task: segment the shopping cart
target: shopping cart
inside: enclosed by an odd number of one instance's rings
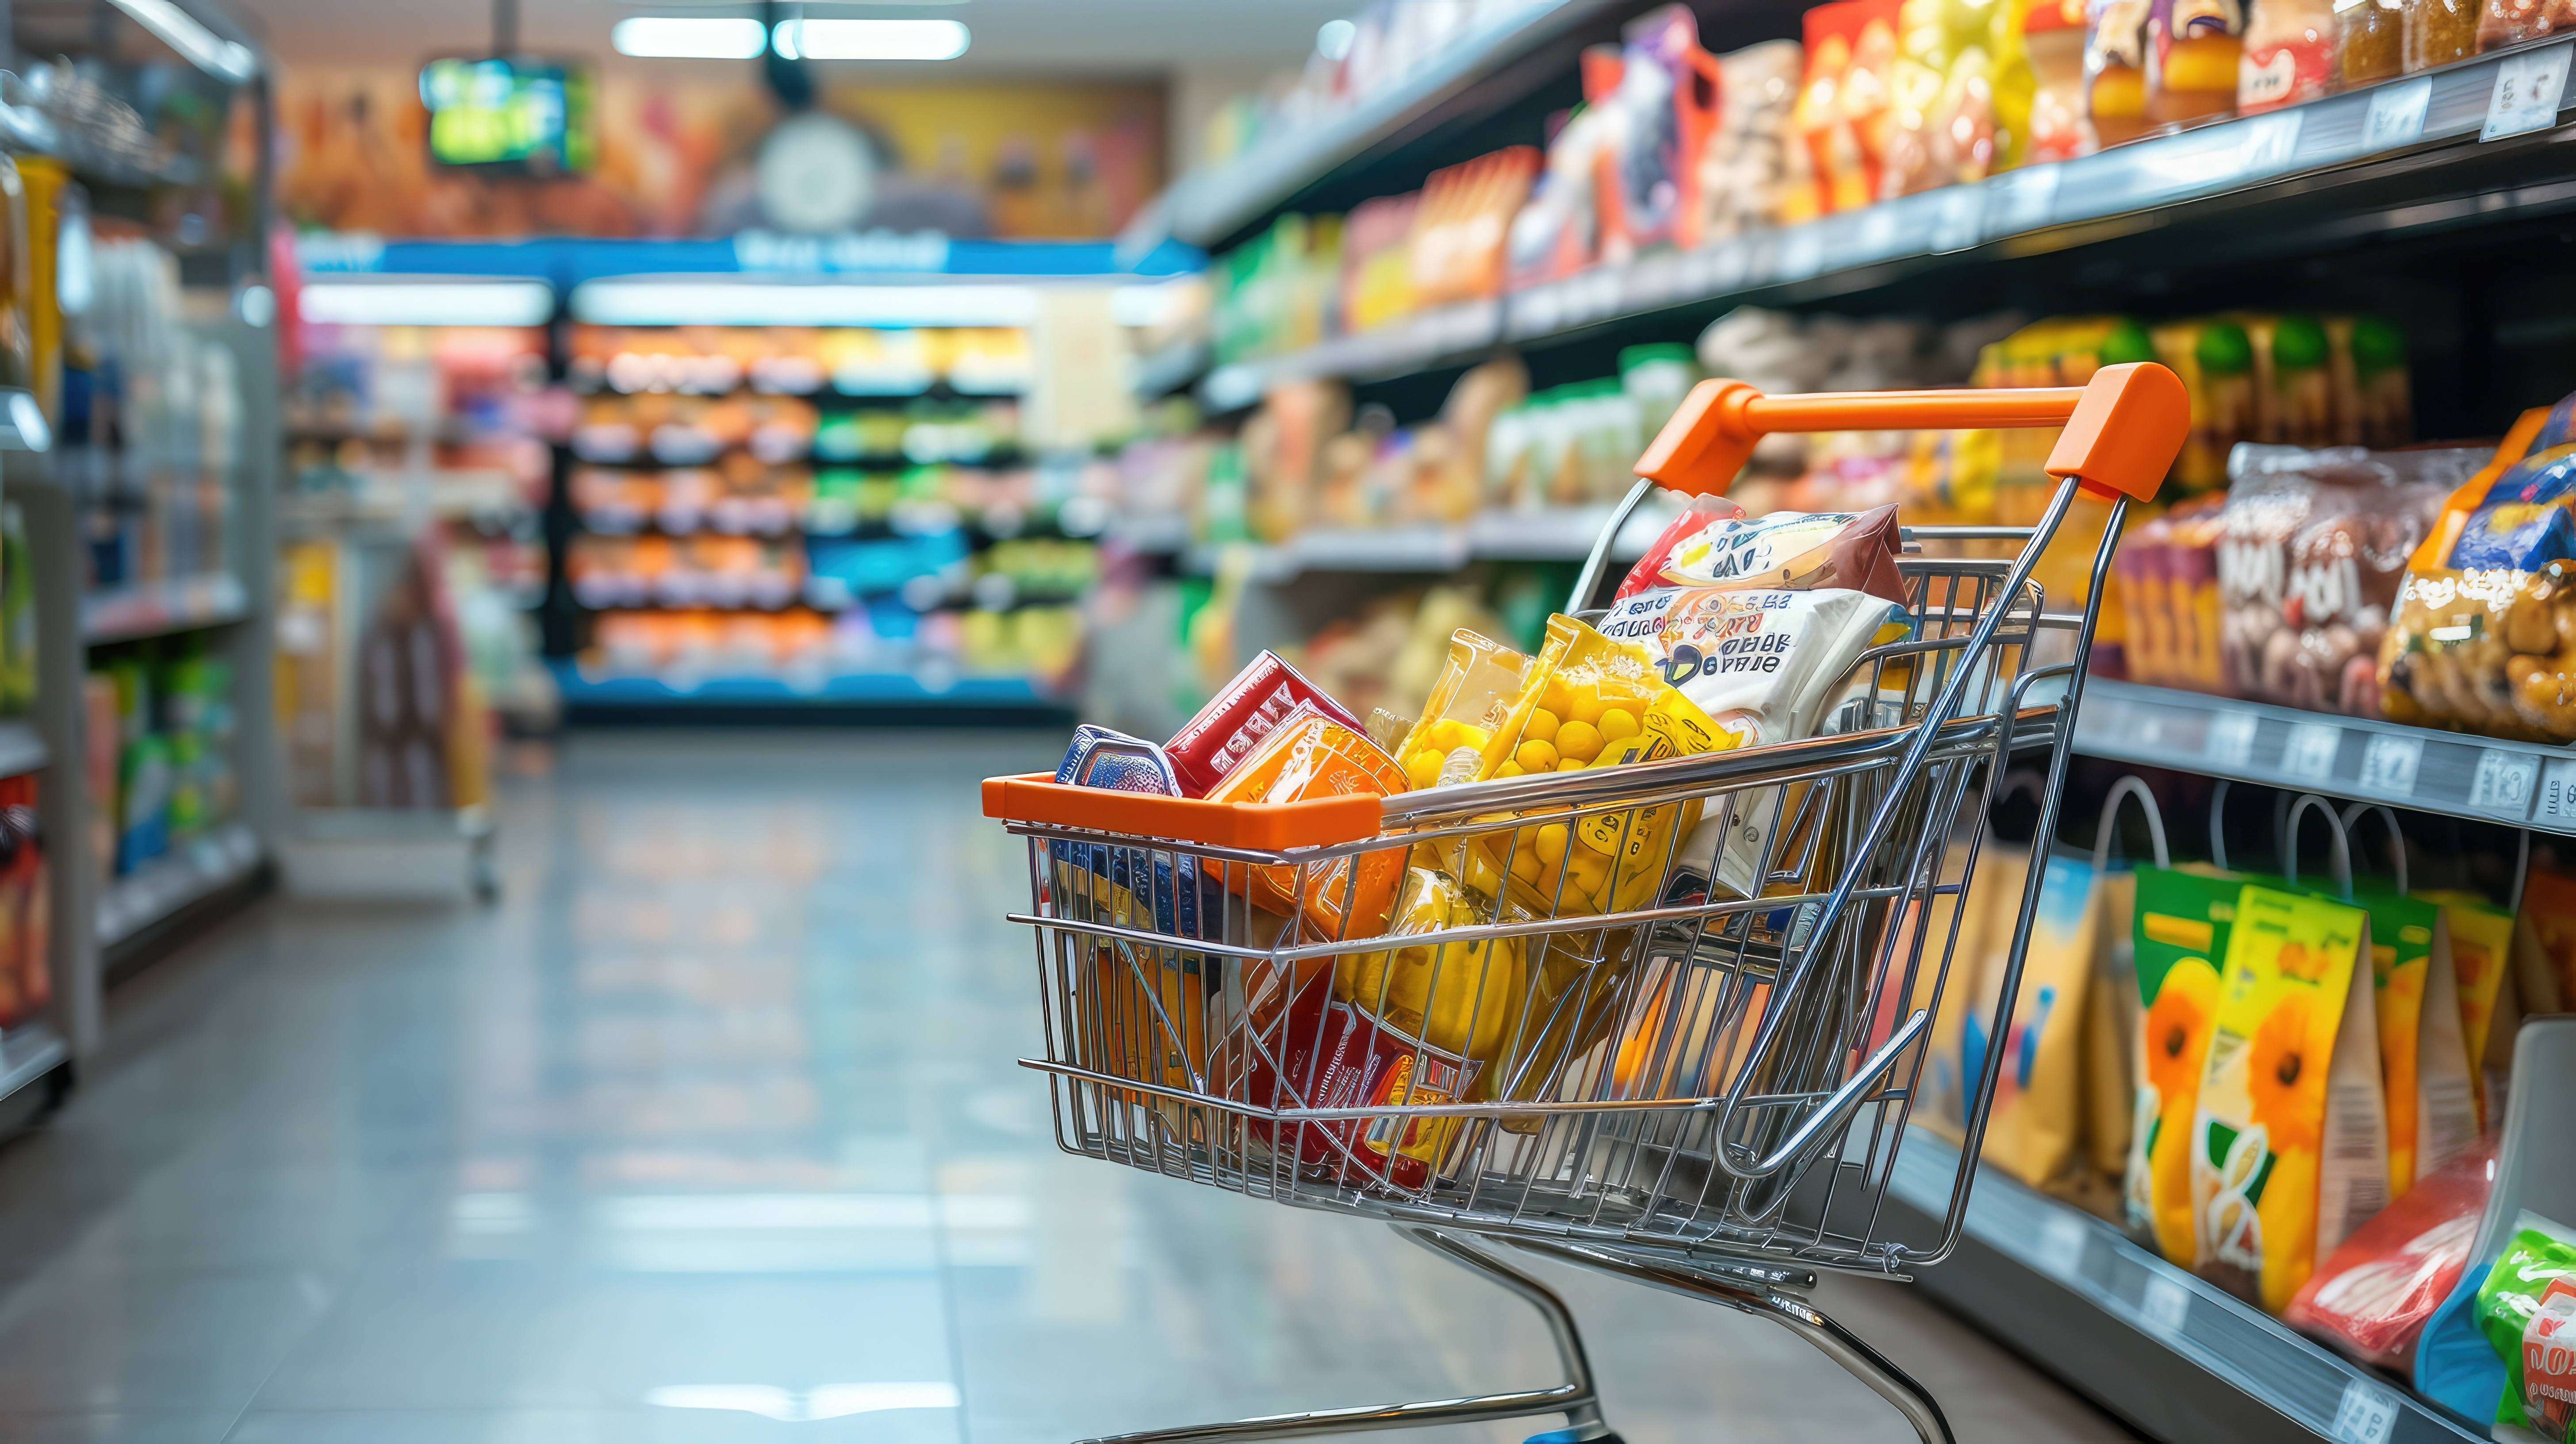
[[[1595,606],[1613,537],[1650,490],[1721,491],[1768,431],[2065,426],[2046,468],[2060,482],[2036,527],[1917,530],[1901,561],[1913,633],[1860,656],[1831,734],[1765,747],[1375,796],[1237,805],[1057,785],[1043,776],[987,780],[984,809],[1027,841],[1036,947],[1047,1072],[1059,1145],[1069,1152],[1277,1202],[1368,1217],[1522,1295],[1548,1321],[1568,1379],[1552,1388],[1119,1435],[1122,1442],[1280,1437],[1564,1414],[1548,1444],[1609,1440],[1575,1320],[1553,1290],[1496,1254],[1498,1244],[1759,1314],[1806,1338],[1895,1405],[1928,1442],[1952,1437],[1925,1389],[1807,1301],[1822,1269],[1899,1278],[1946,1255],[1957,1239],[2004,1050],[1991,1048],[1954,1108],[1965,1141],[1933,1236],[1904,1240],[1883,1203],[1919,1090],[1992,792],[2010,759],[2047,758],[2039,835],[2052,831],[2090,640],[2127,499],[2152,497],[2188,429],[2182,384],[2161,366],[2106,367],[2083,388],[1767,397],[1741,382],[1703,382],[1637,465],[1640,480],[1592,547],[1568,611]],[[1246,900],[1338,890],[1343,918],[1368,867],[1481,850],[1488,867],[1540,877],[1433,930],[1365,942],[1281,919]],[[2082,611],[2052,614],[2031,571],[2083,491],[2110,499]],[[1579,886],[1569,848],[1536,841],[1554,823],[1606,832],[1621,875],[1608,890]],[[2028,870],[1988,1037],[2006,1029],[2044,870]],[[1932,556],[1971,540],[2019,542],[2011,558]],[[1409,999],[1389,998],[1395,947],[1412,952]],[[1390,1022],[1439,1016],[1449,1045]]]

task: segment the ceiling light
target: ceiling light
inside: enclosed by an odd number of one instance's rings
[[[767,36],[760,21],[746,17],[635,16],[618,21],[611,31],[611,45],[621,54],[642,58],[751,59],[763,53]]]
[[[872,285],[653,280],[588,281],[575,288],[569,305],[576,320],[607,325],[997,326],[1026,326],[1035,320],[1036,298],[1027,286],[991,284]]]
[[[965,54],[972,37],[964,23],[945,19],[865,19],[809,18],[778,22],[771,40],[778,54],[786,59],[882,61],[944,61]]]
[[[1328,61],[1339,62],[1347,56],[1356,37],[1356,25],[1348,19],[1333,19],[1319,27],[1316,39],[1316,52]]]
[[[298,310],[302,320],[313,323],[359,325],[536,326],[546,324],[554,314],[553,287],[541,280],[451,281],[423,278],[409,281],[308,280],[298,292]]]
[[[246,83],[258,74],[258,55],[242,43],[221,38],[170,0],[112,0],[116,7],[203,71],[236,84]]]

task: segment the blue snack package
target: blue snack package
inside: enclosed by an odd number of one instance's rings
[[[1177,876],[1172,857],[1155,857],[1146,850],[1057,841],[1049,848],[1067,890],[1090,896],[1115,923],[1184,937],[1204,938],[1201,919],[1212,930],[1221,920],[1221,880],[1213,875],[1202,877],[1196,857],[1178,856]],[[1175,797],[1184,795],[1167,755],[1159,745],[1093,723],[1078,727],[1054,778],[1060,784]],[[1083,888],[1064,868],[1078,856],[1091,884]],[[1151,891],[1142,891],[1135,885],[1150,874]],[[1151,921],[1145,917],[1146,899],[1150,899]]]
[[[2450,567],[2530,571],[2553,561],[2576,559],[2576,482],[2576,443],[2533,451],[2498,478],[2468,519],[2448,558]]]
[[[1095,724],[1079,725],[1054,777],[1057,783],[1155,795],[1182,796],[1182,792],[1171,763],[1159,745]]]

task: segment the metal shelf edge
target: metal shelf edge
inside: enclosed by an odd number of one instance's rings
[[[12,1030],[0,1039],[0,1099],[6,1099],[50,1073],[69,1059],[68,1047],[49,1025],[34,1021]]]
[[[237,821],[221,825],[183,851],[171,852],[108,884],[99,897],[95,924],[100,947],[112,947],[136,936],[191,905],[247,877],[259,867],[263,854],[259,840],[246,824]]]
[[[2075,1381],[2120,1408],[2124,1395],[2136,1398],[2139,1413],[2155,1414],[2158,1390],[2230,1388],[2274,1415],[2272,1428],[2232,1437],[2278,1439],[2282,1420],[2315,1437],[2361,1444],[2480,1440],[2486,1437],[2382,1377],[2295,1333],[2285,1325],[2138,1245],[2105,1222],[1981,1166],[1967,1209],[1963,1234],[2024,1272],[2018,1280],[1980,1276],[1978,1283],[2013,1287],[2014,1317],[1986,1320],[2010,1336],[2018,1329],[2043,1337],[2092,1340],[2133,1361],[2136,1367]],[[1912,1128],[1894,1164],[1891,1194],[1908,1209],[1937,1220],[1945,1211],[1959,1156],[1955,1145]],[[1922,1273],[1922,1284],[1957,1307],[1961,1296],[1941,1287],[1937,1276],[1977,1267],[1979,1256],[1964,1252]],[[2043,1279],[2056,1288],[2020,1287]]]

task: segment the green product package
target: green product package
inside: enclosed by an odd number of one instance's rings
[[[2219,1002],[2220,972],[2243,881],[2177,870],[2138,868],[2132,933],[2141,1008],[2136,1048],[2135,1107],[2126,1175],[2125,1209],[2132,1227],[2149,1232],[2166,1258],[2182,1266],[2193,1266],[2197,1252],[2189,1151],[2201,1077]]]
[[[2498,1401],[2495,1424],[2530,1429],[2562,1444],[2570,1440],[2570,1401],[2534,1395],[2535,1381],[2527,1377],[2525,1341],[2557,1280],[2576,1288],[2576,1234],[2526,1210],[2518,1221],[2518,1228],[2478,1290],[2475,1312],[2476,1324],[2505,1363],[2507,1385]]]

